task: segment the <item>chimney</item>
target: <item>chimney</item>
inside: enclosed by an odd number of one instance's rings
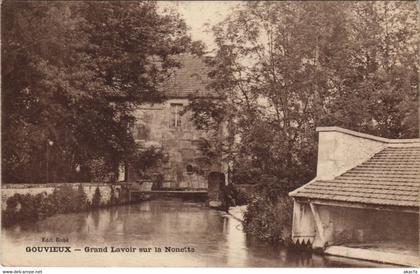
[[[390,140],[337,127],[319,127],[316,129],[319,134],[318,156],[317,175],[317,179],[324,180],[330,180],[340,175],[350,169],[364,162],[383,149],[388,144]]]

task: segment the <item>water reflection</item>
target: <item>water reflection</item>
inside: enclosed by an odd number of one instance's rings
[[[139,204],[108,208],[83,213],[60,215],[56,215],[31,225],[21,226],[16,226],[3,232],[3,241],[6,254],[8,248],[16,248],[20,245],[26,245],[33,243],[39,245],[41,237],[69,237],[72,248],[97,247],[101,246],[138,247],[188,247],[196,249],[194,253],[168,254],[160,253],[140,254],[101,254],[87,258],[86,254],[72,254],[67,256],[77,256],[77,261],[71,261],[73,265],[150,265],[219,266],[290,267],[360,266],[358,267],[381,266],[376,264],[341,258],[320,256],[315,254],[268,245],[246,237],[242,230],[242,224],[225,213],[209,209],[203,204],[171,199],[172,200],[154,200]],[[38,256],[37,261],[42,265],[43,256]],[[31,256],[26,253],[22,256]]]

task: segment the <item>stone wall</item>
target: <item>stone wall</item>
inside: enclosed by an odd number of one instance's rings
[[[52,193],[56,187],[63,185],[64,184],[1,184],[1,194],[2,210],[6,210],[6,203],[7,199],[15,194],[20,194],[24,195],[27,194],[36,195],[44,192],[48,194]],[[105,204],[109,201],[111,192],[111,187],[113,187],[117,198],[121,190],[121,185],[116,185],[101,183],[68,183],[65,185],[72,185],[73,189],[77,189],[80,184],[82,185],[89,201],[91,201],[97,186],[99,188],[101,195],[101,202]]]
[[[190,112],[183,112],[183,109],[189,105],[189,99],[183,98],[169,98],[164,103],[151,105],[145,105],[140,109],[135,112],[136,122],[133,129],[133,133],[137,142],[146,146],[153,146],[162,148],[165,155],[161,165],[152,172],[163,174],[162,188],[179,188],[200,189],[207,188],[207,175],[213,171],[222,172],[221,161],[215,161],[211,164],[203,164],[203,155],[199,148],[199,140],[212,138],[214,133],[210,133],[196,129],[192,121]],[[131,182],[141,180],[135,176],[134,170],[128,168],[127,181]]]

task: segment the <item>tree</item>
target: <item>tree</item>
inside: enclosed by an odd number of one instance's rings
[[[109,172],[116,170],[119,163],[135,151],[135,144],[129,129],[134,119],[130,112],[137,106],[145,102],[158,102],[163,98],[157,87],[166,77],[170,69],[178,66],[171,56],[195,48],[186,34],[186,26],[176,13],[158,13],[156,3],[150,2],[27,2],[5,1],[2,7],[2,134],[3,146],[2,161],[4,182],[44,182],[48,180],[46,174],[50,172],[49,181],[81,181],[90,179],[89,162],[96,159],[104,159]],[[79,167],[81,172],[74,172]]]
[[[198,99],[191,105],[196,123],[203,125],[208,129],[221,126],[221,121],[228,121],[230,134],[222,146],[230,156],[225,158],[234,165],[234,179],[238,182],[254,181],[261,182],[263,174],[276,176],[278,184],[299,185],[314,177],[316,162],[316,127],[334,125],[391,138],[409,138],[418,136],[418,102],[418,25],[415,3],[403,2],[320,2],[248,2],[239,6],[222,22],[213,27],[218,49],[215,56],[209,63],[213,68],[210,76],[214,81],[208,86],[225,99],[215,102],[203,102]]]
[[[353,58],[348,58],[347,64],[350,69],[341,79],[338,88],[340,95],[335,100],[332,110],[335,122],[354,129],[390,138],[412,138],[418,136],[418,73],[419,57],[418,53],[419,31],[418,16],[415,3],[391,2],[374,3],[370,2],[356,3],[349,12],[349,22],[351,47],[349,51]]]

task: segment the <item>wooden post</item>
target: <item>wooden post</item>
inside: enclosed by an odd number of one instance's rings
[[[324,228],[320,217],[317,209],[313,203],[309,203],[314,218],[318,233],[320,237],[321,242],[321,246],[324,247],[326,243],[325,234]]]
[[[305,244],[305,245],[309,243],[313,245],[316,235],[316,227],[312,212],[308,204],[300,202],[295,200],[293,207],[293,220],[292,218],[293,225],[292,232],[292,236],[294,243]]]
[[[225,210],[227,209],[226,198],[225,191],[226,193],[225,181],[225,177],[223,173],[217,172],[211,172],[208,176],[208,199],[209,197],[208,203],[209,207],[221,209]]]

